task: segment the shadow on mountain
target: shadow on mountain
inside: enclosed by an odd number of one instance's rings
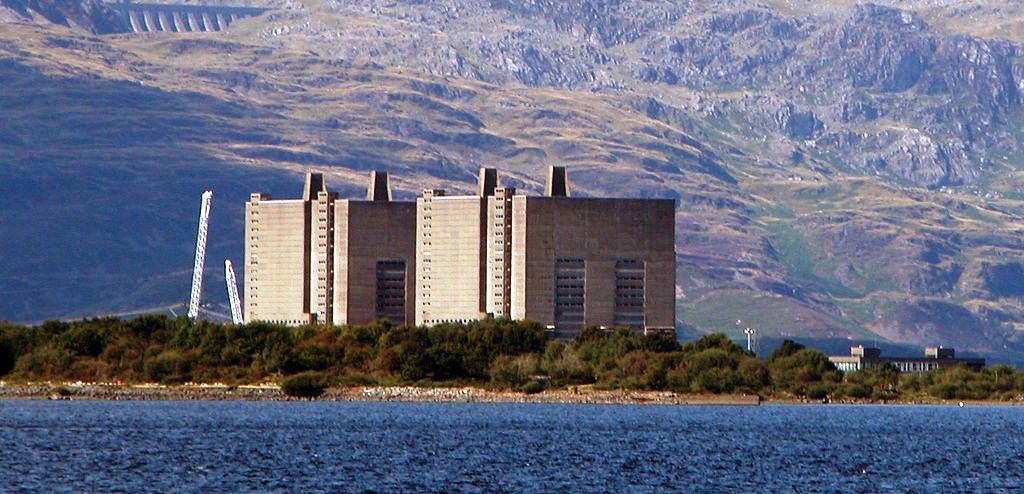
[[[130,27],[119,14],[100,0],[71,1],[63,0],[0,0],[0,7],[6,7],[26,18],[40,16],[52,23],[69,27],[82,29],[94,34],[124,33],[130,31]]]
[[[6,84],[0,95],[0,164],[0,259],[0,313],[5,320],[33,321],[43,317],[75,317],[154,307],[188,299],[200,193],[207,188],[214,189],[205,292],[211,300],[226,300],[222,269],[224,258],[241,259],[243,204],[253,189],[283,196],[298,194],[302,178],[295,172],[234,165],[210,154],[204,144],[235,142],[272,142],[273,134],[244,130],[234,123],[254,115],[267,116],[262,111],[198,94],[170,92],[124,81],[47,76],[17,61],[1,60],[0,77]]]

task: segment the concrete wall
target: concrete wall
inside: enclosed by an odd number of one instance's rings
[[[301,200],[263,200],[255,193],[246,205],[245,236],[244,312],[246,321],[268,321],[295,325],[309,323],[309,286],[306,282],[309,275],[309,204]]]
[[[120,13],[135,33],[150,32],[209,32],[225,30],[232,23],[240,18],[258,16],[269,9],[242,7],[224,7],[214,6],[112,2],[109,6]]]
[[[309,271],[310,311],[316,323],[332,324],[333,271],[334,261],[333,251],[334,243],[334,194],[320,190],[314,200],[310,201],[311,221],[310,230],[310,259],[311,263]]]
[[[303,199],[277,200],[255,193],[246,206],[245,319],[289,323],[366,324],[383,313],[402,314],[395,323],[433,324],[476,320],[489,314],[562,326],[561,336],[569,336],[583,326],[623,326],[671,332],[675,322],[674,200],[527,197],[503,188],[488,189],[489,196],[446,196],[440,191],[427,191],[415,202],[336,200],[319,174],[308,174]],[[556,320],[556,265],[560,273],[561,319]],[[404,299],[404,306],[392,302]]]
[[[675,320],[674,288],[675,276],[674,229],[675,204],[669,200],[604,199],[514,196],[513,202],[512,317],[518,319],[530,319],[549,326],[554,323],[554,272],[556,259],[584,259],[586,264],[585,303],[585,325],[612,327],[615,296],[615,264],[620,259],[635,259],[643,261],[645,272],[644,314],[647,328],[673,328]]]
[[[378,261],[401,260],[406,261],[405,310],[405,321],[391,321],[399,324],[413,321],[415,317],[416,253],[416,205],[412,202],[340,200],[334,202],[334,307],[333,324],[365,324],[376,320],[376,270]]]
[[[417,245],[416,324],[434,324],[446,321],[468,321],[481,318],[485,315],[486,251],[483,241],[486,237],[485,213],[486,199],[478,196],[457,196],[447,197],[426,194],[417,200]]]
[[[516,189],[497,188],[495,195],[487,198],[486,213],[486,232],[485,245],[486,256],[485,311],[495,317],[510,317],[512,237],[512,198]]]

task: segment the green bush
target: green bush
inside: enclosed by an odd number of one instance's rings
[[[868,398],[871,394],[872,390],[864,385],[852,383],[848,383],[840,386],[837,390],[837,395],[858,399]]]
[[[782,345],[771,353],[767,361],[767,365],[772,383],[779,389],[799,395],[805,393],[808,385],[813,385],[820,382],[827,383],[835,383],[841,381],[841,374],[825,355],[790,340],[785,340]]]
[[[523,355],[515,357],[503,355],[495,359],[488,371],[492,381],[494,383],[512,388],[520,387],[529,381],[531,375],[536,372],[537,360],[535,356],[529,355]]]
[[[828,395],[830,389],[827,385],[823,384],[818,384],[813,386],[808,390],[807,395],[808,398],[816,400],[820,400],[825,399]]]
[[[59,349],[52,345],[43,345],[18,358],[13,373],[22,377],[38,377],[63,376],[65,371],[71,367],[74,357],[63,349]]]
[[[172,383],[193,380],[204,382],[249,383],[283,374],[315,386],[298,396],[323,393],[328,376],[341,376],[338,382],[350,386],[403,383],[468,385],[489,383],[505,389],[522,390],[536,375],[548,375],[544,388],[589,383],[605,389],[666,389],[681,392],[737,392],[818,398],[822,396],[886,399],[930,395],[946,399],[1009,399],[1024,393],[1024,371],[997,365],[979,373],[962,367],[951,367],[921,374],[901,373],[887,365],[844,376],[820,353],[788,340],[764,362],[722,334],[710,334],[681,345],[670,336],[645,336],[626,329],[588,328],[572,342],[551,341],[537,323],[500,318],[428,327],[395,326],[383,321],[363,326],[323,327],[319,326],[289,327],[261,322],[239,325],[161,316],[145,316],[129,320],[109,318],[69,322],[49,321],[33,328],[0,321],[0,376],[13,380],[107,380]],[[320,379],[293,375],[307,371]]]
[[[872,399],[881,401],[885,401],[897,399],[899,396],[897,392],[893,389],[874,388],[871,395]]]
[[[99,329],[90,324],[87,326],[75,326],[61,334],[58,338],[58,343],[60,347],[69,353],[76,356],[85,356],[96,357],[101,353],[105,345],[105,340],[104,336]]]
[[[325,374],[318,372],[305,372],[284,378],[280,387],[285,394],[292,397],[305,398],[315,398],[321,396],[325,391],[327,387],[327,380]]]
[[[546,387],[540,382],[535,380],[527,383],[522,386],[520,390],[526,394],[536,394],[542,392]]]
[[[307,370],[320,371],[327,369],[331,363],[331,354],[329,350],[320,345],[312,344],[299,349],[289,360],[286,366],[289,370],[296,371],[305,371]]]
[[[929,392],[931,395],[942,399],[952,399],[960,397],[960,391],[958,385],[951,383],[940,383],[930,387]]]
[[[183,382],[189,379],[187,375],[190,370],[190,364],[178,351],[166,351],[153,358],[146,360],[144,364],[144,370],[146,378],[152,382],[168,384],[174,384]]]
[[[376,379],[368,375],[360,373],[350,373],[341,377],[337,382],[337,386],[372,386],[378,383]]]

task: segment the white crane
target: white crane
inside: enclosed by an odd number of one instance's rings
[[[212,194],[212,190],[205,190],[202,195],[201,209],[200,213],[193,274],[190,298],[188,312],[188,317],[194,319],[198,316],[202,289],[202,280],[205,258],[205,253],[207,236]]]
[[[235,324],[243,324],[243,319],[237,287],[236,277],[230,259],[225,259],[224,264],[227,289],[231,311],[232,321]]]

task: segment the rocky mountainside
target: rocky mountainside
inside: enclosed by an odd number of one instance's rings
[[[503,171],[502,183],[537,192],[547,163],[566,163],[581,194],[676,198],[681,329],[738,333],[737,319],[773,337],[817,338],[841,346],[851,341],[941,344],[1024,361],[1024,8],[997,2],[892,0],[891,5],[806,1],[458,0],[450,2],[331,0],[245,2],[248,6],[273,7],[260,18],[243,19],[221,33],[92,34],[112,32],[78,20],[105,7],[93,2],[0,0],[10,13],[0,30],[0,315],[15,321],[139,310],[176,304],[186,298],[198,195],[204,187],[214,187],[210,280],[219,280],[218,260],[241,255],[241,203],[253,189],[284,196],[299,192],[299,174],[308,167],[325,171],[333,188],[355,194],[367,169],[384,167],[406,199],[427,186],[471,190],[475,168],[494,165]],[[220,282],[207,282],[212,300],[223,299]]]

